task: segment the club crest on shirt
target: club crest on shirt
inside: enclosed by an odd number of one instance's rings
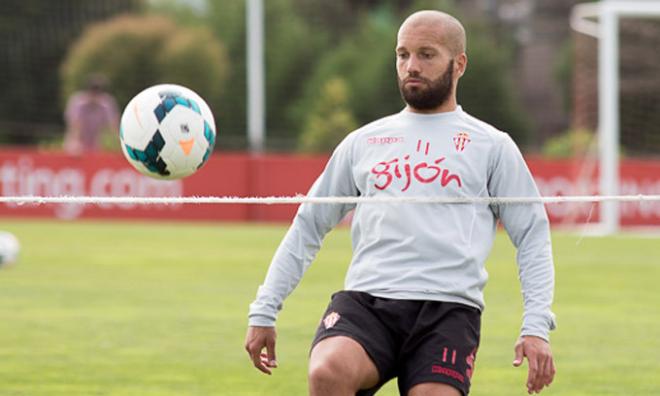
[[[469,142],[471,142],[469,135],[467,132],[458,132],[453,138],[453,140],[455,147],[458,152],[462,152],[465,148]]]
[[[324,325],[325,329],[329,329],[331,328],[337,323],[341,316],[336,312],[332,312],[326,316],[323,320]]]

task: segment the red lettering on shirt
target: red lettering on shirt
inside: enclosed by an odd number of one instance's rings
[[[437,179],[442,187],[446,187],[453,182],[461,189],[462,183],[460,176],[451,172],[448,168],[439,166],[445,159],[445,157],[438,157],[430,165],[425,159],[416,163],[411,163],[410,159],[410,155],[405,155],[402,159],[396,158],[386,161],[379,162],[371,168],[371,173],[376,175],[376,181],[374,185],[378,190],[385,190],[392,184],[395,178],[404,181],[404,185],[401,191],[406,191],[413,182],[428,184],[434,183]],[[427,156],[430,149],[430,143],[426,142],[423,155]],[[421,152],[423,142],[419,140],[417,146],[417,152]]]

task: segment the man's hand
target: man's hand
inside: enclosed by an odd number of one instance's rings
[[[518,367],[522,364],[524,356],[527,358],[529,367],[528,371],[527,388],[529,394],[536,393],[540,393],[545,386],[549,386],[553,379],[556,372],[549,343],[541,338],[533,336],[521,336],[517,341],[515,345],[515,357],[513,363],[514,367]]]
[[[270,375],[272,374],[271,369],[277,367],[275,352],[276,332],[275,327],[271,327],[249,326],[247,331],[245,343],[245,348],[249,355],[255,367],[264,373]],[[266,353],[261,352],[266,348]]]

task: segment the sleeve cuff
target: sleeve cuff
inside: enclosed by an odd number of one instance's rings
[[[254,314],[256,315],[249,315],[248,322],[248,326],[269,327],[275,327],[276,319],[272,317],[264,315]]]
[[[524,316],[523,323],[520,334],[522,336],[535,336],[543,339],[549,342],[549,333],[556,328],[555,316],[551,312],[547,314],[528,314]]]

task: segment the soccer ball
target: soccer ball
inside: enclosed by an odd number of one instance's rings
[[[13,264],[17,261],[20,249],[20,246],[17,238],[13,234],[4,231],[0,231],[0,267],[7,266]]]
[[[195,173],[210,157],[216,140],[215,123],[211,110],[204,100],[195,92],[185,87],[172,84],[163,84],[150,87],[137,94],[127,105],[122,115],[120,125],[120,139],[122,151],[130,164],[142,174],[159,179],[179,179]]]

